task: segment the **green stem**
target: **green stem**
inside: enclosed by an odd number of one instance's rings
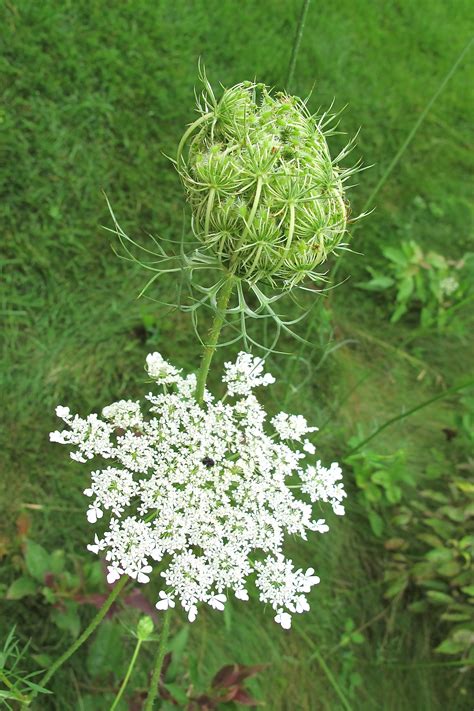
[[[15,684],[10,681],[7,676],[3,671],[0,671],[0,681],[10,690],[12,694],[14,694],[17,701],[28,704],[30,700],[22,694],[15,688]]]
[[[303,630],[299,629],[298,631],[301,637],[313,648],[313,652],[311,658],[317,660],[320,666],[341,702],[345,710],[346,711],[352,711],[352,707],[346,698],[338,683],[324,659],[317,649],[314,643],[308,635]]]
[[[463,389],[474,386],[474,380],[471,380],[464,383],[454,386],[435,396],[423,402],[400,414],[389,419],[382,425],[376,429],[373,433],[363,440],[352,449],[349,452],[346,456],[350,456],[358,451],[387,428],[396,422],[404,419],[422,409],[437,401],[445,398]]]
[[[310,2],[310,0],[304,0],[302,7],[297,29],[293,45],[288,72],[286,84],[286,88],[289,92],[293,79],[297,57],[305,25],[306,17]]]
[[[169,634],[171,608],[168,608],[164,616],[163,626],[157,652],[156,654],[154,667],[144,711],[152,711],[155,699],[157,695],[163,662],[165,654],[166,646]]]
[[[114,711],[116,708],[122,697],[136,662],[143,640],[138,639],[135,649],[125,676],[118,692],[111,707],[110,706],[110,711]]]
[[[202,403],[207,378],[211,362],[216,349],[220,333],[224,322],[228,304],[234,283],[233,275],[229,275],[226,280],[217,301],[217,307],[207,343],[204,347],[201,364],[197,377],[197,383],[195,396],[198,402]]]
[[[120,580],[114,587],[105,601],[99,611],[88,626],[72,645],[55,661],[39,682],[40,686],[45,687],[51,678],[56,672],[80,647],[90,636],[95,630],[107,613],[110,608],[125,586],[129,579],[127,576],[123,576]]]

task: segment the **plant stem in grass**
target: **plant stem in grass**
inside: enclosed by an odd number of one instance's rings
[[[129,579],[127,576],[123,576],[120,580],[114,587],[98,612],[89,625],[75,641],[52,665],[39,682],[41,686],[45,686],[60,667],[74,654],[96,629],[106,614],[125,586]]]
[[[289,92],[293,79],[297,57],[304,29],[306,17],[310,2],[310,0],[303,0],[302,8],[294,41],[292,51],[286,83],[286,88]]]
[[[233,277],[229,274],[222,288],[218,298],[216,311],[212,325],[209,334],[208,341],[204,348],[201,364],[197,377],[196,394],[196,398],[199,403],[202,403],[207,378],[211,362],[216,349],[219,337],[225,318],[230,297],[234,283]]]
[[[136,646],[129,665],[125,676],[118,692],[111,707],[110,706],[110,711],[114,711],[116,708],[122,697],[129,680],[137,659],[143,640],[138,638]]]
[[[155,699],[157,695],[166,648],[169,633],[171,610],[171,608],[168,608],[164,615],[162,631],[155,659],[154,667],[151,680],[147,698],[145,704],[144,711],[152,711]]]

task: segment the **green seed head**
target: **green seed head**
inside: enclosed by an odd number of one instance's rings
[[[282,93],[272,95],[265,85],[245,82],[224,91],[222,97],[217,100],[209,83],[203,74],[204,92],[198,106],[201,115],[187,130],[179,146],[176,165],[185,187],[193,216],[193,227],[196,237],[217,258],[223,267],[252,285],[262,281],[281,288],[291,288],[307,278],[316,279],[320,275],[315,271],[341,243],[346,232],[348,211],[343,184],[345,177],[354,171],[342,171],[331,158],[326,139],[330,131],[325,129],[325,117],[311,116],[302,100]]]

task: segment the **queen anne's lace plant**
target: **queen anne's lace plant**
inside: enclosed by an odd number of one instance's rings
[[[286,629],[291,626],[291,614],[309,610],[306,594],[320,581],[312,568],[300,570],[284,554],[285,534],[306,539],[308,530],[324,534],[328,529],[324,519],[313,517],[312,503],[329,502],[337,515],[344,514],[341,468],[335,463],[328,469],[314,459],[315,446],[310,439],[316,427],[309,427],[304,417],[279,413],[267,424],[267,416],[251,389],[274,382],[272,375],[263,373],[263,361],[246,353],[240,353],[235,363],[226,363],[223,381],[228,388],[225,397],[218,401],[206,390],[202,407],[195,399],[196,376],[184,376],[156,352],[147,357],[147,372],[158,387],[147,395],[145,407],[134,401],[121,401],[104,408],[101,418],[94,414],[82,419],[60,405],[55,412],[67,424],[67,429],[50,433],[51,441],[74,446],[71,457],[82,463],[97,457],[99,462],[83,492],[89,500],[87,520],[101,529],[87,549],[97,554],[106,554],[109,584],[126,574],[140,583],[148,583],[154,566],[159,567],[165,583],[155,607],[163,611],[179,601],[193,622],[201,602],[222,611],[231,591],[239,600],[247,600],[254,585],[261,601],[273,607],[276,622]]]

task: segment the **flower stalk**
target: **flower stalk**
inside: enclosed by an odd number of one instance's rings
[[[226,280],[217,301],[217,307],[213,322],[209,334],[208,342],[204,347],[200,368],[197,375],[196,398],[199,404],[202,404],[207,379],[212,359],[218,344],[219,336],[226,316],[227,308],[234,284],[234,279],[230,274]]]
[[[125,586],[128,581],[128,577],[124,575],[114,587],[98,612],[88,626],[72,645],[56,660],[44,675],[39,682],[40,686],[46,686],[56,672],[82,645],[88,639],[98,626],[105,616]],[[34,697],[34,693],[30,700]]]
[[[154,667],[151,680],[147,698],[145,704],[144,711],[152,711],[153,707],[158,691],[160,679],[169,633],[171,612],[171,608],[168,608],[163,619],[163,626],[158,648],[156,653]]]
[[[134,652],[131,659],[125,676],[123,680],[119,690],[109,711],[115,711],[119,703],[128,684],[130,677],[135,665],[141,647],[143,643],[143,640],[139,638],[137,641]]]

